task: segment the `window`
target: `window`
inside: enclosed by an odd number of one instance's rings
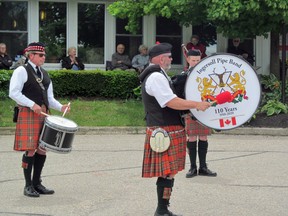
[[[46,45],[45,50],[47,54],[46,61],[48,63],[53,63],[60,62],[60,59],[64,56],[66,56],[66,3],[46,2],[39,2],[39,41],[43,42]]]
[[[0,4],[0,43],[5,43],[7,48],[7,52],[13,60],[17,61],[19,57],[18,55],[22,55],[23,51],[26,47],[28,42],[27,19],[27,12],[28,4],[27,2],[11,1],[1,1]]]
[[[104,44],[105,40],[104,36],[105,22],[105,4],[89,4],[79,3],[78,6],[78,55],[84,63],[93,64],[104,64]]]
[[[129,55],[130,59],[132,60],[133,57],[139,53],[138,49],[140,45],[141,45],[143,40],[142,37],[142,29],[143,27],[142,20],[143,19],[139,20],[139,29],[137,33],[135,34],[129,33],[131,32],[126,31],[125,27],[127,24],[128,20],[126,19],[116,19],[116,46],[120,43],[125,45],[125,53]]]
[[[206,24],[198,25],[193,26],[192,33],[194,35],[198,35],[199,37],[199,42],[206,46],[206,55],[209,56],[217,52],[217,39],[216,26],[213,25],[209,23],[210,24]]]
[[[172,55],[173,59],[172,63],[175,64],[182,64],[182,50],[181,46],[182,42],[182,27],[175,21],[162,17],[157,17],[156,20],[156,41],[169,43],[173,46],[172,51]]]

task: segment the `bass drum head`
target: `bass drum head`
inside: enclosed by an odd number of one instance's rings
[[[200,101],[207,101],[212,103],[211,107],[204,111],[199,111],[195,109],[190,109],[191,113],[196,117],[199,122],[208,127],[219,130],[226,130],[235,128],[245,123],[253,116],[259,105],[261,97],[261,89],[259,80],[255,71],[247,61],[235,55],[223,53],[224,54],[216,54],[202,59],[192,70],[187,79],[185,86],[185,97],[187,100]],[[227,91],[232,95],[228,102],[224,103],[217,103],[217,95],[226,91]]]

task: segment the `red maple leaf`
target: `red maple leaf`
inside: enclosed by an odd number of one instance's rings
[[[227,119],[225,122],[225,124],[229,125],[231,122],[231,121]]]

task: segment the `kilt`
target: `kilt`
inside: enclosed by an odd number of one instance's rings
[[[37,149],[40,135],[42,128],[43,128],[45,116],[34,113],[30,108],[26,107],[19,106],[19,112],[16,127],[14,146],[14,150],[19,151],[26,151],[33,150]]]
[[[197,121],[192,119],[190,114],[189,114],[185,116],[185,129],[188,136],[202,136],[211,135],[211,131],[213,131],[208,127],[203,125]]]
[[[150,146],[150,138],[154,128],[155,129],[158,127],[150,127],[146,129],[146,135],[144,147],[144,152],[142,170],[142,177],[144,178],[159,177],[178,174],[177,173],[185,168],[186,148],[186,135],[183,126],[165,126],[160,128],[164,128],[169,134],[171,141],[170,145],[167,151],[160,153],[153,151]],[[173,131],[177,131],[174,134]]]

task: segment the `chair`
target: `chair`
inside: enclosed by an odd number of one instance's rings
[[[105,67],[106,71],[110,70],[113,70],[112,61],[106,61],[106,69]]]

